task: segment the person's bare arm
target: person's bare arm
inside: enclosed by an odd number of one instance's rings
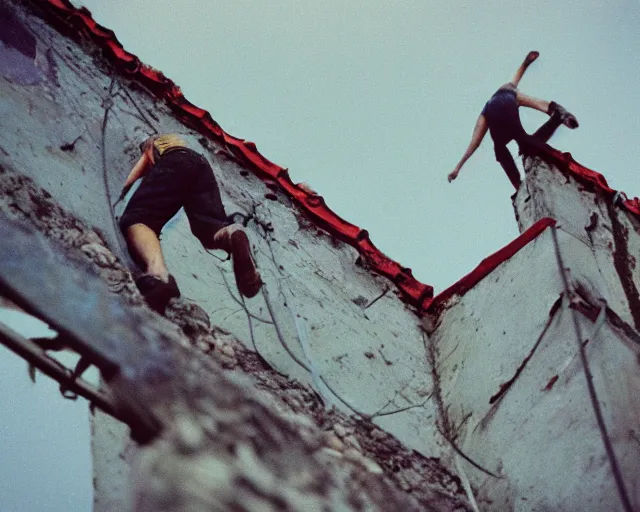
[[[152,164],[152,162],[148,151],[145,151],[138,160],[131,170],[125,182],[120,195],[115,204],[123,200],[134,183],[148,171]]]
[[[129,188],[140,178],[146,173],[151,165],[151,162],[147,150],[141,156],[134,166],[131,170],[126,180],[123,188]]]
[[[488,124],[484,115],[481,114],[477,120],[473,131],[471,141],[467,149],[459,162],[454,169],[448,176],[448,181],[451,182],[456,179],[462,167],[465,163],[473,154],[479,146],[486,134],[488,129]]]

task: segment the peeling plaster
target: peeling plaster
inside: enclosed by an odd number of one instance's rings
[[[629,236],[629,229],[622,225],[620,221],[614,204],[607,202],[607,206],[612,227],[614,244],[614,252],[613,254],[614,264],[628,302],[628,306],[632,316],[636,330],[640,330],[640,297],[637,286],[634,282],[631,267],[633,258],[629,252],[628,242]]]
[[[401,488],[411,492],[420,485],[420,467],[425,472],[436,459],[450,469],[461,463],[482,510],[611,509],[617,503],[603,459],[602,446],[588,416],[588,407],[565,310],[561,308],[549,324],[549,312],[561,291],[548,233],[544,233],[501,264],[463,296],[452,296],[431,327],[427,352],[414,311],[388,291],[388,282],[363,270],[357,250],[317,230],[298,209],[271,189],[243,167],[244,157],[182,125],[169,108],[138,85],[114,76],[107,62],[90,49],[74,45],[41,20],[21,11],[38,42],[55,63],[57,88],[46,84],[46,95],[7,81],[0,81],[0,120],[21,120],[12,130],[0,130],[0,165],[30,177],[49,192],[54,201],[100,233],[99,242],[116,254],[123,253],[109,198],[123,183],[140,141],[155,132],[180,132],[206,155],[218,179],[227,211],[243,214],[270,297],[243,302],[232,286],[230,262],[204,250],[191,235],[184,215],[179,214],[162,233],[165,255],[186,299],[172,306],[193,344],[231,372],[241,368],[259,388],[276,394],[292,411],[308,414],[347,444],[348,428],[363,451],[397,478]],[[640,255],[640,237],[634,222],[624,214],[610,220],[603,198],[541,159],[528,159],[526,181],[513,202],[522,231],[544,216],[559,220],[559,235],[574,286],[580,285],[609,305],[606,324],[587,347],[616,446],[629,480],[640,481],[636,400],[640,391],[633,311],[613,260],[614,250]],[[308,359],[331,388],[338,410],[327,414]],[[459,480],[446,471],[439,474],[445,488],[460,492]],[[504,478],[496,479],[461,458],[452,443],[465,455]],[[640,272],[629,260],[623,275],[637,284]],[[103,442],[100,449],[116,458],[122,444]],[[507,394],[490,404],[491,397],[516,374]],[[629,233],[622,248],[616,248],[615,231]],[[307,347],[302,348],[299,320],[305,326]],[[117,289],[124,277],[111,276],[110,285]],[[104,493],[126,493],[124,483]],[[594,212],[600,221],[588,231]],[[301,366],[282,345],[286,341]],[[332,414],[339,415],[341,428],[332,420]],[[19,186],[4,195],[20,194]],[[588,331],[590,319],[581,317]]]

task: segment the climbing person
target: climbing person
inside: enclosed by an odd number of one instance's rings
[[[135,281],[150,307],[162,314],[170,299],[181,295],[176,282],[167,269],[161,248],[159,237],[162,228],[183,206],[192,232],[206,249],[222,249],[231,255],[237,287],[241,294],[249,298],[255,296],[263,284],[253,259],[249,240],[242,224],[232,223],[227,218],[213,171],[205,158],[188,147],[187,143],[175,134],[164,134],[150,137],[140,145],[141,155],[127,177],[119,201],[123,198],[138,179],[143,178],[140,185],[131,198],[119,222],[133,258],[144,267],[144,274]]]
[[[510,152],[506,146],[510,141],[514,140],[518,143],[521,153],[527,153],[527,149],[543,147],[561,123],[572,129],[578,128],[578,122],[576,118],[558,103],[535,98],[524,94],[517,89],[518,85],[529,65],[537,59],[540,54],[536,51],[531,51],[527,55],[510,82],[500,87],[485,105],[475,124],[470,144],[459,162],[448,176],[448,181],[451,182],[456,179],[462,167],[478,148],[488,129],[493,140],[496,159],[502,166],[510,181],[517,190],[521,182],[520,174]],[[526,133],[521,123],[518,110],[520,106],[531,108],[547,114],[551,117],[532,135]]]

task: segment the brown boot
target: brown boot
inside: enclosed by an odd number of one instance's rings
[[[216,232],[214,236],[214,248],[225,250],[232,256],[233,266],[237,287],[242,295],[248,298],[254,297],[259,291],[263,283],[252,256],[250,243],[242,225],[237,223],[225,227]]]

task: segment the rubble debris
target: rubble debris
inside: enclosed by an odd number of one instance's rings
[[[329,502],[366,503],[369,510],[388,510],[389,506],[410,510],[470,510],[459,479],[442,467],[436,459],[431,459],[405,447],[395,437],[383,432],[370,421],[347,416],[333,409],[326,412],[321,399],[313,389],[272,369],[255,353],[229,334],[210,324],[207,314],[196,305],[181,299],[172,301],[166,313],[175,328],[156,315],[161,326],[177,344],[179,364],[162,394],[153,385],[136,383],[135,393],[128,384],[114,381],[113,386],[122,388],[116,395],[152,408],[166,426],[160,438],[141,452],[136,482],[138,510],[168,510],[159,505],[170,496],[174,506],[194,504],[193,510],[224,510],[242,503],[287,503],[290,509],[319,510]],[[142,306],[143,302],[128,271],[110,252],[98,234],[66,212],[29,179],[2,169],[0,173],[0,211],[29,224],[66,248],[72,256],[90,263],[110,288],[131,306]],[[336,433],[327,439],[327,428]],[[202,488],[194,488],[194,481],[202,484]],[[324,459],[336,461],[327,465]]]

